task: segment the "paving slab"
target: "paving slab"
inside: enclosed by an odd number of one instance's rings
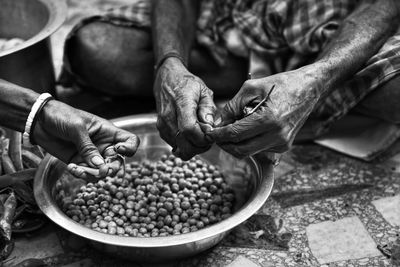
[[[317,259],[320,264],[330,263],[332,262],[378,256],[381,255],[374,241],[358,217],[349,217],[334,222],[332,221],[328,221],[309,225],[306,229],[309,245],[313,254]]]
[[[227,265],[225,266],[228,267],[260,267],[259,265],[250,260],[245,257],[241,256],[238,256],[235,260]]]
[[[400,226],[400,195],[395,195],[397,196],[383,198],[373,201],[372,202],[372,203],[378,211],[379,211],[386,221],[388,221],[391,225],[396,226]]]

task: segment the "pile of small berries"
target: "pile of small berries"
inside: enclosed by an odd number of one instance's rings
[[[218,222],[232,215],[235,196],[232,189],[227,185],[222,174],[216,166],[208,164],[201,160],[196,158],[186,161],[172,155],[163,155],[159,161],[155,162],[146,161],[129,163],[126,167],[126,173],[124,177],[108,177],[95,183],[89,183],[81,188],[71,203],[63,203],[64,212],[75,221],[87,227],[97,231],[114,235],[138,237],[153,237],[183,234],[193,232]]]

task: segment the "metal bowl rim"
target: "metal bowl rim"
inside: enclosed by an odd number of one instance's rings
[[[65,20],[67,16],[67,5],[65,0],[35,0],[40,2],[46,6],[49,13],[49,18],[46,24],[37,34],[20,44],[10,49],[5,50],[0,52],[0,57],[6,56],[29,47],[47,38],[58,29],[62,25]]]
[[[58,206],[51,206],[51,199],[50,190],[44,190],[44,181],[47,176],[51,166],[59,161],[52,156],[48,155],[39,166],[35,176],[34,187],[34,194],[38,205],[42,212],[54,222],[65,229],[90,240],[111,245],[127,247],[143,247],[143,248],[176,246],[199,241],[212,237],[225,232],[229,231],[252,216],[260,209],[271,193],[274,181],[272,168],[272,163],[268,163],[268,167],[269,173],[264,175],[268,176],[261,180],[261,183],[253,195],[258,196],[247,202],[236,212],[230,217],[218,223],[192,233],[163,237],[121,237],[98,232],[90,229],[74,221],[64,214]],[[151,114],[137,115],[129,116],[113,120],[116,125],[121,126],[124,121],[147,118],[154,121],[155,116]],[[261,174],[260,166],[254,158],[249,157],[256,168],[259,175]]]

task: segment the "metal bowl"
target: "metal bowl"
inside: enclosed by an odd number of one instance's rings
[[[219,242],[236,226],[243,222],[255,213],[263,204],[270,194],[273,184],[273,166],[266,154],[260,155],[243,160],[239,160],[224,152],[215,145],[207,152],[199,156],[205,161],[219,166],[228,184],[233,187],[236,198],[234,209],[234,215],[218,223],[195,232],[186,234],[164,237],[139,238],[131,237],[120,237],[97,232],[79,224],[68,217],[63,213],[57,200],[55,185],[58,179],[62,179],[62,188],[68,196],[75,194],[84,181],[71,177],[65,170],[65,164],[51,156],[47,156],[40,165],[36,174],[34,185],[35,198],[40,208],[50,219],[63,228],[89,240],[94,247],[117,257],[139,261],[167,261],[194,255],[214,246]],[[137,134],[141,140],[141,145],[135,156],[129,160],[158,159],[163,154],[171,149],[159,136],[156,127],[156,115],[150,114],[146,115],[130,116],[114,120],[115,125]]]
[[[11,49],[5,50],[0,52],[0,78],[24,87],[40,92],[50,92],[54,91],[55,78],[50,47],[50,40],[49,36],[57,30],[65,20],[67,13],[67,8],[66,3],[62,0],[0,0],[0,38],[22,38],[24,42]]]

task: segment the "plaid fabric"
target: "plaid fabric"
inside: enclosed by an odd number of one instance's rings
[[[356,6],[366,0],[229,0],[202,0],[200,13],[197,23],[197,42],[208,49],[219,64],[223,65],[228,52],[249,57],[251,65],[254,54],[258,55],[257,59],[265,70],[265,75],[294,69],[313,61],[335,33],[343,19],[353,11]],[[314,130],[318,134],[326,130],[331,123],[344,115],[370,92],[398,74],[400,70],[400,35],[393,35],[385,44],[365,65],[354,77],[319,102],[310,117],[321,121]],[[131,5],[115,9],[102,16],[92,17],[84,20],[72,31],[71,36],[81,27],[92,21],[101,20],[120,26],[151,28],[151,0],[134,0]]]
[[[277,58],[277,62],[269,62],[275,73],[293,69],[314,58],[336,31],[342,19],[352,11],[358,1],[352,0],[266,0],[216,0],[203,0],[198,25],[198,42],[212,49],[210,49],[219,62],[223,62],[230,47],[229,41],[226,37],[226,33],[233,29],[240,33],[243,45],[250,51],[261,53],[267,58]]]

